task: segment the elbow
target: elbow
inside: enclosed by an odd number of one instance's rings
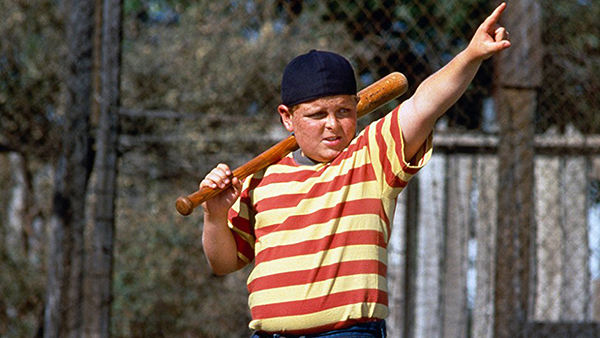
[[[219,276],[223,276],[233,272],[232,270],[225,265],[224,264],[220,264],[213,262],[209,259],[208,264],[213,274]]]
[[[235,270],[225,268],[225,267],[220,266],[216,266],[209,263],[211,269],[213,273],[214,274],[218,276],[224,276],[235,271]]]
[[[220,263],[208,261],[210,267],[214,275],[223,276],[232,273],[241,269],[245,265],[241,259],[237,258],[236,262],[226,263],[220,262]]]
[[[212,269],[213,274],[217,276],[224,276],[230,273],[230,272],[218,269]]]

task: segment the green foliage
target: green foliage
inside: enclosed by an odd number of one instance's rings
[[[0,143],[2,149],[19,152],[31,159],[31,165],[36,166],[52,158],[59,144],[60,135],[55,130],[55,124],[60,118],[59,106],[60,96],[61,60],[65,54],[61,15],[54,0],[2,0],[0,4],[1,17],[0,24],[0,107]],[[3,176],[0,188],[3,193],[0,226],[0,272],[0,337],[33,337],[41,322],[44,290],[46,280],[44,266],[30,258],[23,248],[26,244],[8,242],[8,238],[21,238],[21,234],[14,234],[15,229],[11,229],[4,222],[8,220],[9,203],[5,201],[12,195],[12,180],[6,180],[7,176]],[[3,171],[10,167],[7,160],[3,159]]]
[[[145,337],[176,336],[215,337],[250,336],[247,327],[249,319],[246,301],[245,279],[246,271],[226,277],[217,277],[211,274],[201,248],[201,233],[199,227],[191,225],[180,216],[175,214],[170,193],[173,187],[167,183],[149,184],[142,179],[124,178],[120,183],[122,187],[118,218],[114,291],[115,301],[113,309],[114,322],[113,331],[115,337]],[[201,215],[194,215],[195,222]]]
[[[543,10],[544,19],[543,38],[546,51],[544,62],[544,82],[542,86],[539,123],[538,130],[542,131],[554,127],[564,131],[567,124],[571,123],[580,131],[588,134],[600,132],[600,119],[598,112],[600,105],[600,96],[596,94],[600,89],[600,25],[598,18],[600,14],[600,2],[583,0],[577,1],[559,0],[559,1],[543,1]]]
[[[0,121],[0,140],[14,150],[44,157],[52,154],[58,142],[53,131],[54,124],[59,118],[58,104],[60,91],[61,65],[60,61],[65,54],[61,15],[52,0],[35,0],[31,1],[11,0],[0,2],[0,12],[3,16],[0,26],[0,95],[0,113],[3,117]]]
[[[7,252],[4,245],[0,249],[0,292],[0,336],[7,338],[30,337],[34,336],[39,326],[42,310],[42,302],[46,280],[44,274],[41,274],[38,267],[34,265],[24,257],[18,254]]]
[[[254,7],[247,3],[243,6],[220,2],[194,2],[180,13],[180,22],[174,26],[140,22],[135,16],[126,16],[123,67],[123,106],[145,109],[166,110],[195,114],[199,117],[173,123],[143,119],[131,121],[125,119],[124,133],[139,135],[166,135],[177,138],[175,143],[159,139],[152,143],[150,149],[165,165],[189,162],[198,174],[207,171],[214,161],[198,161],[198,154],[223,156],[217,160],[234,164],[245,160],[236,154],[253,154],[269,145],[271,141],[251,141],[247,138],[268,134],[278,121],[276,110],[279,100],[279,88],[281,75],[287,62],[297,55],[314,48],[335,50],[348,56],[349,39],[345,38],[342,24],[332,23],[323,28],[319,18],[306,12],[287,24],[274,8],[258,1]],[[331,34],[340,38],[332,40]],[[249,120],[253,123],[242,123]]]

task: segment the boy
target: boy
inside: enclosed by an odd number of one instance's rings
[[[435,121],[463,94],[484,60],[509,47],[508,32],[496,24],[506,6],[503,2],[480,26],[466,49],[420,85],[413,96],[383,118],[374,122],[356,137],[356,83],[352,68],[346,59],[334,53],[313,51],[297,57],[287,65],[282,82],[282,102],[278,111],[285,128],[295,134],[300,149],[267,168],[250,176],[242,183],[236,178],[231,178],[232,187],[204,204],[203,246],[211,268],[218,274],[226,274],[237,270],[254,260],[255,266],[248,279],[249,300],[252,316],[250,328],[256,331],[254,337],[385,337],[385,319],[388,315],[386,277],[387,246],[396,198],[416,172],[426,164],[432,152],[432,132]],[[205,177],[199,186],[222,187],[230,181],[231,171],[227,165],[221,163]]]

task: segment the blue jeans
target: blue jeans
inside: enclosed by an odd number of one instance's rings
[[[386,338],[386,326],[384,320],[377,322],[373,322],[360,324],[346,328],[317,334],[299,335],[273,334],[269,334],[260,332],[256,332],[251,338],[322,338]]]

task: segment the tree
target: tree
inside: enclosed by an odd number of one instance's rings
[[[44,249],[46,221],[50,214],[51,184],[45,177],[56,158],[61,145],[60,130],[63,119],[61,104],[61,74],[65,52],[64,33],[61,12],[53,0],[12,1],[0,1],[0,11],[4,19],[0,22],[0,82],[0,151],[3,172],[11,173],[12,179],[2,180],[3,200],[10,199],[18,204],[19,215],[9,220],[11,203],[2,203],[0,229],[3,236],[0,253],[0,268],[3,272],[0,287],[0,336],[7,337],[33,336],[41,321],[46,273]],[[11,231],[20,235],[19,241],[9,241]],[[22,198],[11,197],[18,190]]]
[[[89,119],[91,104],[92,39],[93,21],[93,0],[68,1],[68,19],[66,27],[66,33],[68,45],[65,115],[62,134],[63,140],[56,168],[52,214],[51,221],[50,250],[46,304],[44,316],[44,337],[81,337],[83,332],[83,287],[85,208],[87,185],[92,166],[92,152],[89,128]]]
[[[95,176],[92,224],[92,240],[89,264],[86,273],[86,286],[88,291],[86,297],[85,330],[86,337],[110,337],[111,321],[113,270],[114,263],[115,201],[117,192],[118,128],[119,121],[117,110],[120,104],[122,13],[122,0],[105,0],[103,6],[102,55],[101,103],[99,124],[96,139],[97,149],[94,167]]]

